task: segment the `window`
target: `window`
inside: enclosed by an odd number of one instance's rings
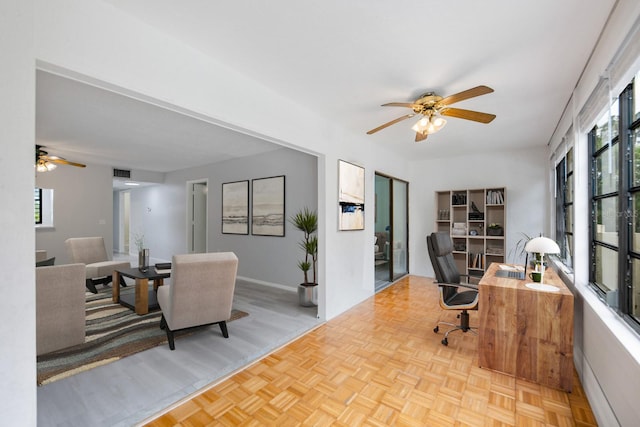
[[[38,228],[44,228],[53,227],[53,189],[34,188],[34,205],[35,227]]]
[[[35,224],[42,224],[42,189],[38,188],[34,188],[34,202],[35,220]]]
[[[560,257],[565,265],[572,267],[572,262],[574,251],[574,230],[573,221],[574,199],[573,195],[574,191],[573,158],[573,148],[571,148],[563,159],[556,165],[556,238],[561,250]]]
[[[591,196],[590,246],[590,282],[607,303],[618,310],[621,316],[636,329],[640,331],[640,110],[640,89],[640,72],[612,104],[610,109],[602,115],[588,136],[591,164],[590,192]]]

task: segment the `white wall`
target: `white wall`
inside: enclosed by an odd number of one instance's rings
[[[436,216],[435,191],[462,189],[478,189],[496,187],[506,187],[506,237],[505,256],[509,256],[509,253],[521,236],[521,232],[530,235],[538,235],[548,229],[546,221],[549,199],[549,182],[545,180],[548,154],[546,148],[493,152],[470,156],[461,155],[454,158],[420,160],[411,164],[410,206],[410,270],[412,274],[434,277],[433,269],[429,260],[426,245],[426,235],[434,231]]]
[[[131,233],[143,232],[152,257],[170,261],[173,254],[186,253],[187,232],[186,215],[187,192],[186,182],[190,180],[208,179],[208,251],[234,251],[239,258],[239,276],[255,281],[284,286],[293,289],[302,281],[302,274],[296,265],[302,254],[297,244],[303,235],[286,221],[284,237],[221,234],[221,197],[222,183],[285,175],[285,215],[287,219],[304,206],[317,210],[317,157],[287,148],[283,148],[272,152],[200,167],[168,173],[164,184],[131,190]]]
[[[47,256],[56,256],[56,264],[65,264],[71,261],[65,249],[64,242],[69,237],[84,237],[103,236],[108,255],[112,253],[113,241],[113,223],[112,168],[100,165],[88,164],[86,168],[81,168],[61,165],[51,172],[36,173],[36,186],[43,188],[49,188],[54,190],[54,199],[53,228],[37,228],[36,233],[36,248],[47,250]]]
[[[2,347],[0,354],[0,411],[2,419],[12,424],[29,427],[36,425],[35,309],[34,232],[33,216],[35,91],[33,24],[33,1],[25,0],[0,1],[0,50],[2,57],[0,88],[0,116],[2,120],[0,167],[0,198],[2,205],[0,212],[0,289],[4,296],[0,305],[0,340]]]

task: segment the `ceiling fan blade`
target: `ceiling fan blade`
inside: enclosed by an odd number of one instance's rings
[[[415,113],[411,113],[406,115],[405,115],[386,123],[371,130],[366,133],[370,135],[383,129],[399,122],[412,117],[415,116]]]
[[[494,118],[495,120],[496,115],[469,110],[456,108],[445,108],[439,111],[441,115],[446,116],[469,120],[484,123],[490,123]]]
[[[427,139],[428,135],[429,134],[425,133],[416,132],[415,141],[415,142],[419,142],[423,141]]]
[[[41,158],[53,163],[60,164],[68,165],[85,168],[87,166],[83,164],[70,161],[64,159],[56,156],[42,156]]]
[[[391,103],[382,104],[382,106],[395,106],[400,107],[413,108],[415,104],[411,103],[393,102],[389,102]]]
[[[493,92],[494,90],[486,86],[482,85],[449,96],[442,99],[436,103],[436,107],[440,107],[448,105],[468,99]]]

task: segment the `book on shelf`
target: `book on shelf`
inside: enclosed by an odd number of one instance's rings
[[[504,194],[503,190],[489,190],[487,191],[486,202],[488,204],[504,204]]]
[[[470,253],[469,256],[469,268],[476,269],[484,269],[484,254],[482,253]]]

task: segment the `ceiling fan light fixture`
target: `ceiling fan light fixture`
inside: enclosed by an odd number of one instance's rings
[[[423,117],[419,120],[412,126],[412,130],[416,132],[424,135],[427,131],[427,130],[429,123],[429,118],[425,116],[426,117]]]
[[[54,170],[54,169],[58,166],[53,163],[40,159],[38,161],[36,165],[36,171],[39,172],[45,172]]]
[[[414,131],[423,135],[427,134],[427,135],[435,133],[439,131],[446,125],[447,121],[440,116],[432,115],[428,117],[426,116],[420,119],[412,128]]]

